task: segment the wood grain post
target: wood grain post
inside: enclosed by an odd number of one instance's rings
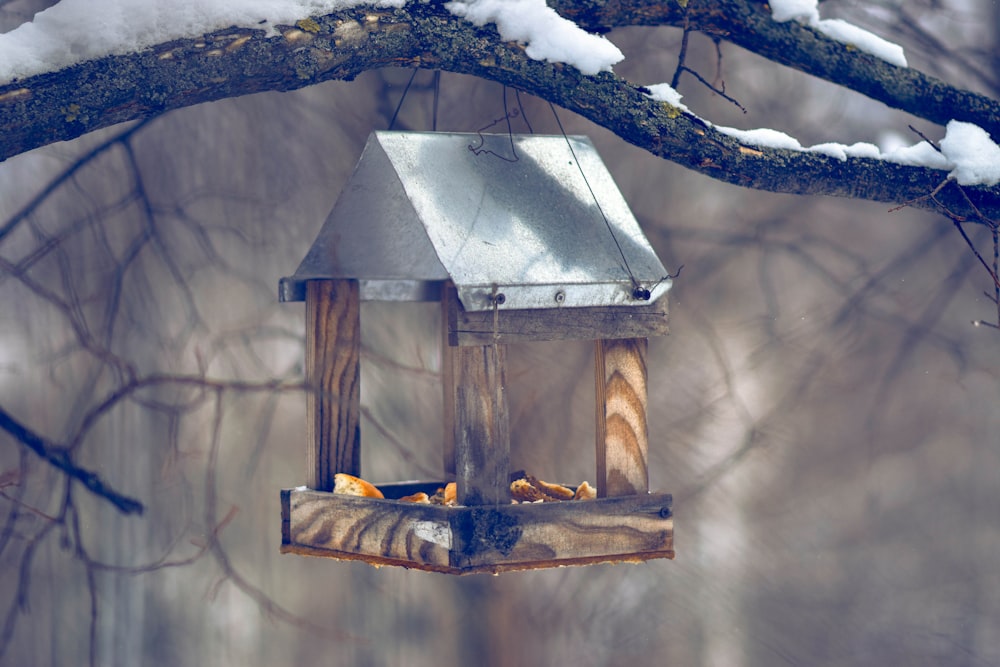
[[[648,493],[649,488],[648,475],[647,381],[646,357],[648,344],[646,337],[615,340],[597,340],[595,347],[596,412],[597,489],[598,497],[614,497]]]
[[[452,400],[454,407],[454,454],[458,504],[467,506],[509,504],[509,452],[510,448],[509,421],[505,383],[506,345],[489,345],[450,348],[454,354],[452,374]]]
[[[359,286],[357,280],[311,280],[306,283],[306,381],[310,390],[307,394],[307,425],[308,455],[307,485],[314,490],[333,491],[335,475],[338,471],[360,476],[360,303]]]
[[[443,465],[446,478],[453,478],[456,472],[455,451],[455,376],[454,371],[457,349],[451,346],[450,338],[452,327],[452,321],[449,317],[449,313],[454,310],[454,301],[458,299],[453,285],[449,280],[442,290],[442,314],[441,323],[442,327],[441,346],[441,371],[443,395]]]

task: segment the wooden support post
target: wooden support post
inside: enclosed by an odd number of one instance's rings
[[[597,340],[595,348],[596,410],[597,492],[599,497],[614,497],[649,493],[648,473],[647,380],[646,357],[648,342],[646,338],[615,340]]]
[[[454,368],[457,350],[451,346],[450,340],[451,322],[449,318],[449,312],[455,309],[454,301],[458,298],[453,284],[449,281],[443,286],[441,299],[442,313],[441,323],[442,327],[441,346],[441,371],[443,394],[443,465],[446,478],[454,478],[456,471],[455,448],[455,409],[456,405],[455,378]]]
[[[360,345],[360,303],[359,286],[357,280],[311,280],[306,283],[306,382],[310,389],[307,395],[307,424],[308,456],[307,485],[314,490],[333,491],[334,476],[338,471],[360,476],[360,384],[359,367]]]
[[[509,420],[505,384],[506,345],[489,345],[451,348],[454,357],[452,375],[453,392],[450,399],[454,406],[454,454],[458,503],[466,506],[509,504]]]

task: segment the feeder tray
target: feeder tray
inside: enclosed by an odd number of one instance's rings
[[[649,492],[646,375],[647,337],[666,334],[668,276],[589,140],[584,137],[373,132],[354,172],[297,272],[279,283],[281,301],[305,301],[308,465],[306,486],[282,491],[282,552],[354,560],[455,574],[674,558],[671,495]],[[436,301],[441,304],[444,411],[444,481],[379,484],[385,499],[332,494],[336,472],[360,476],[360,301]],[[509,434],[505,373],[507,342],[595,339],[597,500],[512,504],[510,495]],[[457,481],[457,507],[417,504],[399,499],[422,490],[430,494],[450,480]]]

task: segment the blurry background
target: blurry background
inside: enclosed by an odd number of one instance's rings
[[[651,488],[674,493],[676,560],[461,578],[279,554],[279,489],[305,483],[305,395],[266,384],[302,382],[303,305],[276,303],[277,280],[295,270],[352,170],[369,131],[387,128],[411,72],[387,69],[290,93],[269,93],[198,106],[14,157],[0,170],[0,406],[50,439],[63,443],[86,427],[77,461],[148,506],[143,517],[125,517],[59,475],[4,436],[0,459],[0,663],[15,665],[228,665],[623,665],[990,665],[1000,663],[1000,360],[1000,335],[970,321],[997,319],[991,283],[949,220],[930,214],[871,203],[759,193],[719,183],[648,155],[563,110],[566,131],[591,136],[668,270],[685,266],[670,295],[672,335],[649,342]],[[441,476],[438,323],[434,306],[368,304],[363,308],[363,468],[373,482]],[[686,75],[679,86],[691,110],[720,124],[785,130],[803,142],[917,142],[907,123],[937,140],[943,130],[724,44],[720,71],[713,42],[695,34],[688,63],[747,107],[743,112]],[[594,479],[591,345],[551,343],[511,348],[512,464],[548,479]],[[911,65],[963,87],[1000,97],[1000,6],[987,0],[921,0],[909,3],[828,1],[823,16],[847,18],[905,46]],[[438,130],[476,131],[504,115],[499,84],[443,73],[436,122]],[[628,55],[615,71],[640,85],[669,81],[677,64],[679,29],[621,29],[609,35]],[[417,72],[394,128],[426,130],[433,126],[433,72]],[[206,374],[227,386],[153,383],[130,392],[89,426],[85,417],[130,376]],[[547,103],[521,94],[524,115],[514,120],[514,131],[559,132]],[[38,2],[0,3],[3,30],[29,19]],[[985,254],[992,255],[988,230],[969,230]]]

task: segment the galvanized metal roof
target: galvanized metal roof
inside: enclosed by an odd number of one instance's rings
[[[281,280],[280,297],[283,301],[303,300],[305,280],[320,278],[351,278],[360,280],[362,300],[435,300],[444,281],[453,280],[464,308],[469,311],[492,309],[494,294],[504,294],[500,309],[525,309],[618,305],[645,305],[663,295],[670,287],[669,275],[653,251],[592,143],[584,137],[395,132],[375,132],[370,136],[360,160],[313,245],[293,276]],[[634,297],[636,283],[651,292],[648,301]]]

